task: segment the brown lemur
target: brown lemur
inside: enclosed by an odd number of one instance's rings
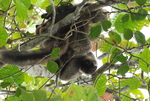
[[[0,61],[5,64],[11,64],[21,66],[35,65],[36,64],[44,63],[50,60],[50,61],[54,61],[58,64],[61,69],[59,74],[59,78],[63,80],[69,80],[77,78],[83,73],[88,74],[93,74],[97,68],[97,65],[96,60],[92,52],[91,51],[91,40],[88,36],[90,29],[90,24],[96,23],[103,20],[107,20],[107,16],[103,11],[101,8],[99,9],[94,10],[96,11],[90,11],[85,14],[81,16],[74,22],[64,27],[59,29],[54,35],[54,36],[59,38],[54,38],[50,37],[44,44],[42,44],[40,49],[38,50],[30,50],[32,51],[27,50],[23,51],[13,50],[4,50],[0,51]],[[41,34],[45,31],[47,31],[47,28],[51,26],[51,20],[52,14],[48,14],[44,14],[43,13],[42,18],[50,19],[48,21],[41,25],[37,26],[36,35]],[[66,16],[71,13],[75,10],[77,6],[69,6],[64,10],[60,10],[56,15],[55,23],[56,23],[61,20]],[[52,50],[57,47],[61,48],[60,49],[58,58],[52,58],[50,57]],[[64,38],[68,35],[70,35],[69,37],[65,39]],[[93,4],[88,4],[84,7],[91,5]],[[65,40],[61,40],[61,39],[64,39]]]

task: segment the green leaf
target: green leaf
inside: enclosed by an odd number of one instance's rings
[[[103,20],[105,21],[101,21],[102,25],[104,31],[108,31],[108,30],[111,26],[111,22],[107,20]]]
[[[20,0],[28,9],[30,6],[30,0]]]
[[[114,62],[117,60],[118,61],[123,62],[121,63],[125,63],[127,59],[128,58],[124,56],[121,50],[120,50],[116,48],[115,48],[112,53],[113,53],[111,57],[112,61],[115,57],[116,60]]]
[[[35,4],[37,7],[41,7],[43,4],[45,0],[31,0],[31,3]]]
[[[139,9],[138,13],[137,11],[138,14],[131,14],[131,19],[134,21],[141,21],[145,19],[148,13],[145,9]]]
[[[135,33],[134,31],[135,38],[139,46],[144,45],[146,41],[145,39],[145,35],[141,32],[140,31],[136,31]]]
[[[148,37],[147,42],[150,43],[150,38],[149,39]]]
[[[114,25],[116,30],[120,33],[124,33],[124,30],[127,29],[131,29],[133,31],[137,30],[141,30],[143,27],[144,26],[148,24],[149,26],[149,21],[145,19],[141,21],[134,21],[130,19],[129,20],[128,22],[124,23],[121,22],[121,19],[124,14],[121,13],[117,16],[115,16],[114,21]]]
[[[23,83],[24,81],[24,74],[22,74],[22,73],[18,67],[16,66],[8,65],[4,67],[9,68],[9,69],[2,68],[0,71],[0,75],[1,73],[0,78],[4,78],[3,81],[6,82],[15,82],[15,84],[19,84],[18,85]],[[10,75],[14,75],[10,77],[9,78]],[[6,79],[5,77],[7,77]]]
[[[19,97],[15,96],[10,96],[12,97],[7,97],[7,100],[4,101],[19,101],[23,100]]]
[[[19,88],[17,88],[15,94],[15,96],[19,97],[21,94],[21,89]]]
[[[48,100],[45,101],[64,101],[66,100],[62,100],[61,95],[58,95]]]
[[[0,75],[1,73],[0,78],[4,78],[3,81],[6,82],[11,82],[9,83],[14,82],[15,84],[19,84],[18,85],[23,83],[24,81],[24,76],[20,70],[17,66],[7,65],[5,67],[10,69],[5,69],[5,68],[0,70]],[[14,75],[9,78],[7,76],[11,76],[9,75]],[[6,79],[5,77],[7,77]]]
[[[135,90],[131,90],[129,91],[130,95],[131,93],[135,95],[135,98],[142,99],[144,99],[144,96],[140,89],[133,89]]]
[[[5,77],[13,74],[19,71],[20,71],[18,67],[16,66],[8,65],[4,66],[9,69],[3,69],[5,68],[0,69],[0,75],[1,73],[0,78],[4,78]]]
[[[144,5],[146,2],[146,0],[136,0],[136,3],[139,5]]]
[[[145,19],[148,14],[148,12],[144,9],[139,9],[138,14],[139,12],[139,21],[143,20],[144,19]]]
[[[123,24],[119,22],[119,23],[116,24],[115,27],[118,32],[123,33],[124,29],[124,28]]]
[[[22,98],[22,101],[47,101],[46,91],[40,90],[34,90],[33,92],[29,93],[27,91],[23,89],[21,89],[21,93],[20,97]]]
[[[31,76],[26,73],[24,73],[24,82],[27,84],[34,85],[35,83],[35,78]]]
[[[60,0],[54,0],[54,4],[58,5],[60,2]]]
[[[52,11],[52,5],[50,5],[46,7],[46,12],[48,13]]]
[[[121,19],[123,23],[130,21],[129,20],[129,14],[124,14],[126,15],[123,15]]]
[[[27,93],[25,90],[21,89],[21,93],[20,98],[21,96],[22,101],[35,101],[33,95],[33,93]]]
[[[125,75],[125,73],[127,73],[129,69],[129,66],[128,65],[124,65],[122,66],[118,69],[117,74]]]
[[[141,86],[141,82],[142,81],[138,80],[138,78],[132,78],[124,80],[123,80],[121,84],[123,86],[127,86],[128,85],[131,90],[133,90],[139,88]]]
[[[104,94],[106,90],[107,86],[106,88],[106,84],[107,80],[106,77],[104,74],[100,74],[99,77],[98,75],[95,81],[95,86],[98,92],[98,96],[100,96]]]
[[[101,26],[99,25],[92,27],[90,30],[89,38],[93,39],[97,38],[100,34],[101,32]]]
[[[14,2],[16,6],[17,14],[18,18],[22,21],[27,17],[27,11],[28,9],[21,0],[14,0]]]
[[[52,4],[48,1],[50,0],[30,0],[32,1],[30,2],[38,7],[43,8],[41,9],[45,9],[48,5],[50,5]],[[57,6],[56,2],[55,5]],[[55,2],[56,0],[53,1]]]
[[[141,59],[139,59],[139,66],[142,70],[143,71],[147,73],[149,73],[150,72],[150,65],[148,65],[150,63],[150,50],[147,47],[144,48],[144,51],[140,54],[140,57]],[[141,59],[143,59],[141,60]],[[143,60],[143,61],[142,61]]]
[[[2,82],[1,85],[2,88],[5,88],[11,84],[10,82]]]
[[[117,60],[123,63],[125,63],[127,59],[127,57],[126,57],[122,54],[121,54],[115,58],[117,59]]]
[[[84,98],[82,97],[86,95],[83,95],[86,93],[85,89],[82,87],[78,85],[74,84],[72,84],[72,85],[68,93],[69,93],[69,95],[66,99],[66,101],[75,101],[76,98],[76,101],[80,101],[80,100]]]
[[[4,46],[7,42],[8,35],[5,29],[1,27],[0,28],[0,47]],[[0,22],[1,24],[1,20]]]
[[[133,33],[131,29],[125,29],[123,34],[125,39],[128,40],[129,40],[133,37]]]
[[[22,74],[21,72],[13,76],[13,82],[14,82],[19,85],[23,83],[24,81],[24,74]]]
[[[115,44],[119,44],[121,42],[121,38],[119,34],[113,31],[111,31],[108,33],[110,37]]]
[[[48,61],[47,65],[47,69],[52,73],[56,73],[59,68],[57,63],[53,61]]]
[[[100,50],[101,52],[105,52],[109,53],[112,48],[112,45],[107,43],[108,42],[104,42],[104,44],[101,48],[100,46]],[[105,40],[111,43],[113,43],[111,39],[110,38],[106,38]]]
[[[124,97],[120,100],[125,101],[131,101],[131,98],[125,97]],[[127,92],[125,95],[128,96],[132,95],[131,94]]]
[[[0,3],[0,7],[2,11],[7,11],[8,9],[9,3],[10,5],[11,0],[1,0]]]
[[[119,45],[124,48],[128,48],[126,47],[131,48],[139,46],[133,42],[125,40],[123,41],[119,44]]]
[[[86,96],[84,101],[100,101],[100,98],[99,100],[96,94],[98,93],[96,93],[96,89],[94,87],[90,87],[90,89],[87,89],[86,92]]]
[[[60,48],[58,47],[56,49],[55,47],[51,53],[51,54],[50,58],[54,59],[58,57],[59,55]]]
[[[46,91],[40,90],[35,90],[34,89],[33,94],[35,100],[33,101],[46,101],[47,99]]]
[[[12,35],[12,39],[16,39],[21,37],[20,33],[13,33]]]
[[[95,101],[99,101],[101,100],[97,97],[96,90],[94,87],[90,87],[87,89],[84,87],[74,84],[72,84],[72,85],[68,91],[68,93],[67,93],[65,98],[63,98],[65,99],[61,101],[83,101],[81,100],[86,101],[93,101],[91,100]]]

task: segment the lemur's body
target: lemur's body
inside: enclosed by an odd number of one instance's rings
[[[60,73],[60,78],[66,80],[68,80],[79,77],[83,72],[87,74],[93,74],[97,67],[96,64],[96,60],[93,54],[90,52],[91,48],[91,41],[88,36],[90,25],[91,23],[95,23],[99,21],[107,19],[107,15],[103,14],[101,9],[91,12],[89,12],[86,14],[82,16],[75,22],[62,28],[57,31],[54,36],[56,37],[63,38],[65,37],[67,32],[72,29],[75,30],[70,32],[72,35],[65,40],[61,40],[53,38],[50,37],[41,47],[42,48],[38,50],[28,51],[21,51],[21,52],[13,50],[6,50],[0,51],[0,61],[5,64],[11,64],[20,66],[31,65],[42,63],[48,61],[48,60],[55,61],[59,64],[60,68],[64,67],[63,68]],[[56,14],[56,23],[62,19],[67,15],[75,10],[76,6],[75,6],[68,7],[67,11],[63,11],[58,14]],[[46,30],[51,24],[51,20],[48,20],[45,24],[38,26],[36,32],[38,34],[42,34],[43,31],[48,31]],[[50,58],[51,53],[54,48],[57,48],[55,47],[60,47],[59,57],[58,57],[54,59]],[[90,5],[89,3],[87,6]]]

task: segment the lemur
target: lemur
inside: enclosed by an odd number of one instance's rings
[[[92,48],[91,41],[92,41],[88,36],[90,30],[91,24],[96,23],[103,20],[107,20],[107,15],[103,13],[103,11],[101,8],[94,11],[90,11],[85,14],[81,16],[74,22],[64,27],[59,29],[54,35],[56,37],[61,38],[63,39],[69,32],[70,36],[64,40],[59,39],[51,37],[43,44],[42,44],[40,49],[36,50],[26,50],[22,51],[14,50],[4,50],[0,51],[0,59],[1,63],[5,64],[9,64],[21,66],[25,66],[44,63],[48,61],[54,61],[58,64],[60,69],[59,78],[63,80],[69,80],[74,79],[80,77],[80,75],[84,73],[87,74],[93,74],[97,68],[97,64],[96,59],[91,51],[91,46]],[[52,14],[47,13],[42,15],[42,17],[48,19],[48,21],[41,25],[37,26],[36,35],[41,34],[45,31],[47,31],[47,28],[51,26],[51,21]],[[60,9],[60,10],[56,15],[55,23],[62,20],[62,19],[75,10],[77,6],[67,6],[66,10],[62,10],[58,6],[58,10]],[[60,48],[59,55],[57,58],[51,58],[51,53],[55,47],[56,48],[58,47]],[[90,5],[92,4],[86,4],[85,7]]]

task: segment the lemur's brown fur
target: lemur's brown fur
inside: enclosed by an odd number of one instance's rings
[[[96,60],[94,56],[90,50],[91,50],[91,41],[88,36],[90,27],[90,24],[95,23],[99,21],[106,20],[108,16],[104,14],[102,9],[101,9],[94,11],[90,12],[90,11],[86,14],[81,16],[77,21],[70,24],[58,30],[54,35],[55,37],[64,38],[68,32],[72,35],[65,40],[61,40],[50,37],[41,47],[41,49],[32,51],[24,51],[6,50],[0,51],[0,61],[5,64],[11,64],[20,66],[31,65],[37,64],[45,62],[49,60],[57,62],[62,69],[60,72],[60,79],[67,80],[73,79],[79,77],[82,73],[91,74],[95,71],[97,67],[96,64]],[[49,14],[45,14],[41,17],[47,17],[49,20],[43,24],[38,26],[36,31],[36,35],[41,34],[45,31],[47,31],[47,28],[51,26],[51,19],[52,14],[47,15]],[[68,6],[68,9],[63,11],[56,14],[56,18],[55,23],[56,23],[61,20],[66,16],[71,13],[75,10],[76,6]],[[60,48],[59,57],[55,58],[56,59],[50,58],[50,57],[52,50],[57,47],[58,47]],[[90,5],[91,4],[87,4],[86,6]],[[69,31],[72,30],[74,31]]]

